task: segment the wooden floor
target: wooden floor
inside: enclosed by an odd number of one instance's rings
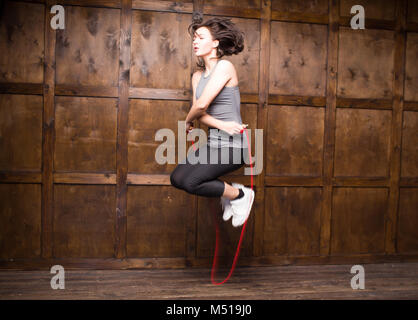
[[[350,283],[353,276],[350,272],[352,265],[277,266],[237,268],[227,282],[219,286],[212,285],[210,278],[211,269],[174,269],[132,270],[65,270],[65,289],[51,290],[50,281],[54,275],[48,271],[22,271],[0,270],[0,300],[31,299],[136,299],[189,299],[224,300],[229,299],[250,300],[315,299],[418,299],[418,263],[386,263],[384,264],[363,264],[365,272],[365,290],[353,290]]]

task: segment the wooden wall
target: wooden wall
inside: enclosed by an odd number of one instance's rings
[[[135,268],[211,266],[215,245],[214,213],[220,225],[221,256],[232,258],[241,232],[222,220],[219,199],[194,196],[170,186],[169,175],[176,165],[159,165],[153,157],[160,142],[154,139],[157,130],[168,127],[177,133],[177,120],[184,120],[191,105],[191,76],[195,69],[195,59],[187,29],[194,13],[202,13],[205,19],[214,16],[229,16],[245,34],[245,49],[239,56],[227,57],[238,71],[243,122],[264,131],[263,172],[254,177],[256,198],[241,250],[239,265],[357,263],[418,260],[418,67],[418,6],[415,0],[340,0],[152,1],[126,0],[58,1],[65,9],[65,30],[52,30],[50,9],[57,1],[2,1],[0,26],[0,224],[0,268],[43,268],[58,264],[72,268]],[[362,3],[366,14],[366,30],[350,29],[350,7]],[[242,168],[223,179],[251,185]],[[233,260],[224,259],[226,267]]]

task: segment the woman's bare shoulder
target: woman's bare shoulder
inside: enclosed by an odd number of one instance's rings
[[[232,62],[228,60],[224,59],[221,59],[218,63],[222,64],[224,67],[230,69],[235,70],[235,68]]]
[[[193,86],[196,86],[201,76],[203,71],[199,70],[198,70],[194,72],[192,76],[192,82]]]
[[[219,73],[225,73],[231,76],[232,77],[236,77],[236,70],[233,64],[233,63],[228,60],[222,59],[222,60],[218,62],[219,66],[217,69]],[[215,71],[216,73],[216,70]]]
[[[192,77],[195,78],[195,77],[199,78],[203,71],[202,70],[198,70],[194,72]]]

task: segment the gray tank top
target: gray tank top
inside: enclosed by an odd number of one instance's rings
[[[222,121],[233,121],[242,124],[242,121],[240,111],[240,94],[238,86],[230,87],[224,86],[218,94],[212,101],[206,111],[206,113]],[[224,147],[244,148],[248,148],[248,143],[246,131],[241,134],[240,133],[232,135],[229,134],[225,131],[214,128],[209,126],[208,129],[209,133],[208,138],[208,142],[209,146],[217,148]],[[202,95],[203,91],[219,61],[218,61],[214,68],[206,78],[203,71],[196,89],[196,100]]]

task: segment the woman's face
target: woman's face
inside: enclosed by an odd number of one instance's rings
[[[213,41],[211,35],[209,31],[210,30],[205,27],[199,27],[195,32],[193,40],[193,48],[196,55],[197,56],[204,56],[210,54],[212,50],[216,50],[217,40]]]

